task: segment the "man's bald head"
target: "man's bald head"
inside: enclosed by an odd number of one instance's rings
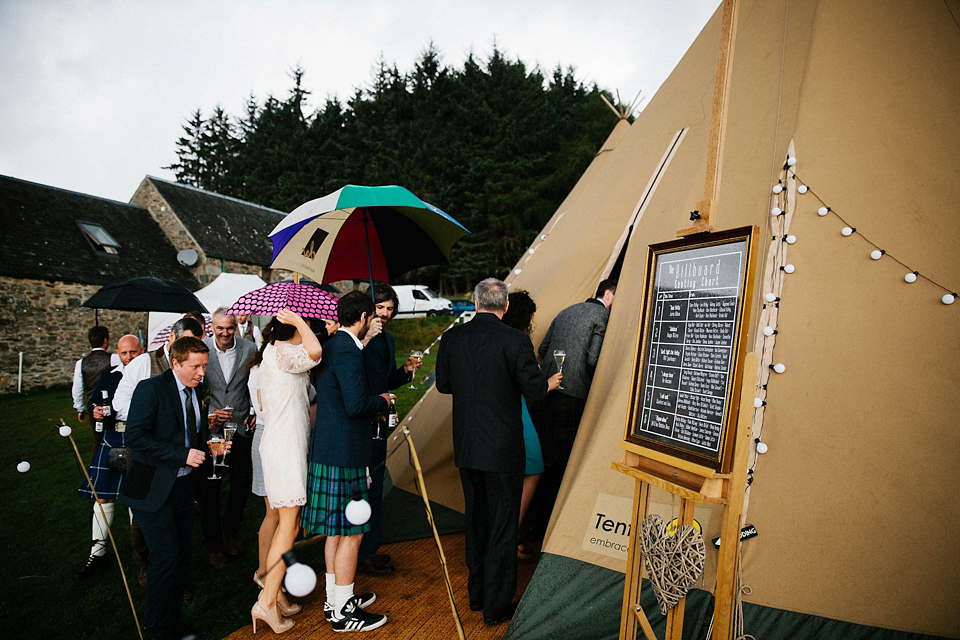
[[[117,353],[124,367],[128,365],[131,360],[142,353],[142,347],[139,338],[134,335],[128,334],[123,336],[118,340],[117,347]]]

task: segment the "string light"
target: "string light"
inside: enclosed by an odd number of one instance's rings
[[[790,234],[784,237],[782,240],[788,244],[792,245],[796,243],[797,239],[795,235]]]
[[[784,187],[780,184],[776,184],[772,189],[773,194],[777,194],[781,193],[784,189]]]
[[[59,427],[58,431],[60,436],[65,437],[69,437],[72,433],[72,428],[66,425],[64,425]]]
[[[778,207],[773,207],[771,210],[771,215],[775,216],[779,216],[784,214],[783,210]]]
[[[287,567],[286,573],[284,579],[284,584],[288,592],[295,597],[303,597],[310,594],[316,586],[317,580],[316,572],[309,566],[298,562],[292,550],[282,554],[283,561]]]
[[[778,334],[778,331],[772,327],[768,326],[764,327],[762,331],[764,336],[770,337],[771,336]]]
[[[756,450],[758,454],[765,454],[768,450],[768,446],[758,438],[756,441]]]
[[[856,233],[864,240],[875,247],[869,254],[874,261],[880,260],[885,255],[909,270],[904,276],[904,282],[913,283],[922,278],[946,292],[941,298],[943,304],[948,305],[953,303],[957,295],[945,286],[914,270],[867,238],[854,227],[850,225],[835,211],[824,203],[822,199],[807,185],[802,183],[796,188],[799,193],[811,192],[821,204],[817,211],[818,216],[823,217],[832,212],[844,225],[840,233],[845,237],[849,237]],[[790,176],[799,183],[800,179],[793,170]],[[783,167],[786,171],[790,165],[788,156],[788,164]]]
[[[31,467],[30,463],[26,460],[18,459],[16,468],[19,473],[25,473],[29,471]]]
[[[764,296],[765,302],[770,303],[779,302],[780,298],[774,294],[772,293],[766,293]]]
[[[352,498],[345,510],[345,516],[350,523],[354,525],[361,525],[366,523],[369,519],[371,515],[371,508],[368,502],[361,497],[361,491],[359,487],[355,486],[352,493]]]
[[[788,264],[780,267],[781,270],[788,274],[792,274],[795,270],[795,266],[792,264]]]
[[[792,167],[796,164],[797,160],[796,158],[792,156],[788,156],[787,159],[786,163],[788,167]]]
[[[784,373],[786,368],[784,364],[779,363],[769,365],[770,369],[779,374]]]
[[[758,408],[762,407],[766,405],[766,402],[759,397],[755,397],[754,400],[754,408]]]

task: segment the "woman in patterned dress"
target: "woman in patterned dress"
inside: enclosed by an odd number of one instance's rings
[[[259,451],[268,507],[278,510],[278,523],[267,554],[268,573],[262,577],[263,589],[251,611],[255,631],[257,619],[265,621],[277,634],[290,629],[294,622],[282,617],[299,611],[299,606],[286,604],[279,590],[286,570],[280,557],[292,548],[298,530],[300,508],[306,501],[306,458],[309,429],[308,371],[320,361],[322,347],[305,320],[295,313],[284,308],[265,328],[260,368],[260,399],[267,418],[267,428],[261,437]]]

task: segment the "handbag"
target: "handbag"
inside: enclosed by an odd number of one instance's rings
[[[124,447],[111,447],[108,453],[108,468],[112,471],[119,473],[125,473],[127,470],[130,453],[128,448]]]

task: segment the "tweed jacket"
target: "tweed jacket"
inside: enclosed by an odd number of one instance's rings
[[[548,376],[558,371],[553,355],[554,350],[562,350],[566,353],[563,368],[564,375],[561,392],[567,395],[586,400],[599,357],[609,316],[609,310],[598,300],[594,298],[571,306],[560,312],[554,319],[540,345],[538,351],[544,371]]]
[[[210,391],[209,405],[211,409],[223,408],[229,406],[233,408],[234,421],[238,426],[237,435],[247,435],[244,418],[248,415],[250,406],[250,396],[247,384],[249,371],[248,365],[256,350],[253,343],[235,336],[234,341],[237,352],[228,382],[224,372],[221,368],[214,337],[209,337],[203,340],[210,350],[209,359],[204,380],[205,385]]]

